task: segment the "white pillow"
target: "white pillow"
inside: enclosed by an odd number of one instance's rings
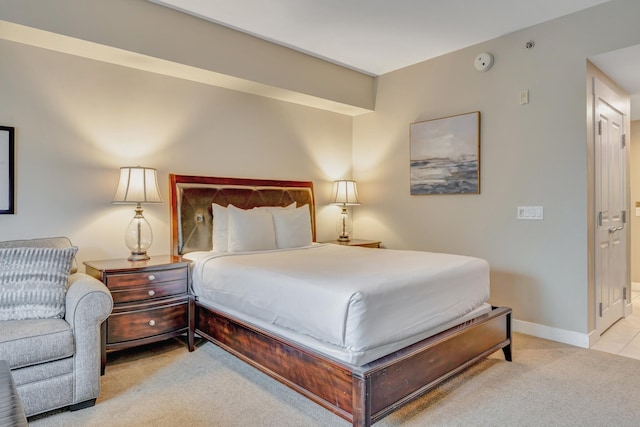
[[[220,252],[228,252],[228,219],[227,208],[214,203],[212,204],[213,220],[213,229],[212,233],[213,247],[213,251]]]
[[[245,210],[240,209],[230,204],[227,209],[228,221],[228,252],[235,252],[256,251],[276,249],[275,231],[272,214],[268,211],[259,209]]]
[[[228,219],[227,208],[213,202],[212,206],[213,222],[212,237],[213,245],[212,250],[218,252],[228,252]],[[278,207],[268,206],[256,207],[252,209],[267,211],[271,212],[286,209],[296,209],[296,202],[295,202],[285,207]]]
[[[213,202],[212,206],[213,222],[212,237],[213,245],[212,250],[218,252],[228,252],[228,217],[227,208]],[[271,212],[287,209],[296,209],[296,201],[285,207],[268,206],[256,207],[252,209]]]
[[[292,248],[306,246],[312,244],[312,238],[311,223],[309,207],[305,205],[299,208],[291,210],[292,209],[275,210],[271,211],[273,218],[275,231],[276,243],[278,249]]]
[[[296,208],[296,202],[294,202],[289,205],[284,207],[274,206],[263,206],[252,208],[254,209],[261,210],[265,210],[270,212],[284,210],[291,210]]]

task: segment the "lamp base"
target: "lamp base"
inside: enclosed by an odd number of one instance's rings
[[[137,203],[135,210],[135,214],[128,226],[125,233],[125,243],[132,254],[127,259],[130,261],[142,261],[149,260],[150,256],[147,255],[147,251],[153,240],[153,236],[151,228],[148,222],[143,215],[143,210],[141,204]]]
[[[351,220],[348,214],[347,206],[343,204],[341,207],[341,213],[338,221],[336,227],[338,233],[338,237],[337,241],[344,243],[351,241],[349,235],[351,234],[352,226]]]
[[[127,259],[127,260],[132,261],[139,261],[148,260],[150,259],[150,255],[149,257],[146,252],[142,253],[132,253]]]

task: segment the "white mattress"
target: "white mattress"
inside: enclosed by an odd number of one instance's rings
[[[201,302],[289,338],[349,364],[361,365],[426,337],[458,322],[479,315],[478,309],[487,311],[486,301],[489,295],[489,265],[482,259],[456,255],[411,251],[381,250],[333,245],[314,244],[303,248],[245,253],[209,253],[198,255],[193,271],[193,290]]]

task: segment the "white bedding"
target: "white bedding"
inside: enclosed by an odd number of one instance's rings
[[[465,316],[484,305],[489,295],[489,267],[487,261],[477,258],[455,255],[412,251],[382,250],[334,245],[316,244],[296,249],[239,253],[209,253],[197,255],[193,273],[193,288],[200,301],[264,326],[270,326],[288,336],[302,335],[301,342],[348,363],[359,365],[411,343],[411,339],[424,338],[426,332]]]

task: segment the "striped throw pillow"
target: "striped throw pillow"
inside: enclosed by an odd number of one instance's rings
[[[68,277],[77,248],[73,246],[66,248],[33,248],[21,247],[0,249],[0,320],[15,320],[53,318],[63,318],[65,313],[65,299],[68,283]]]

